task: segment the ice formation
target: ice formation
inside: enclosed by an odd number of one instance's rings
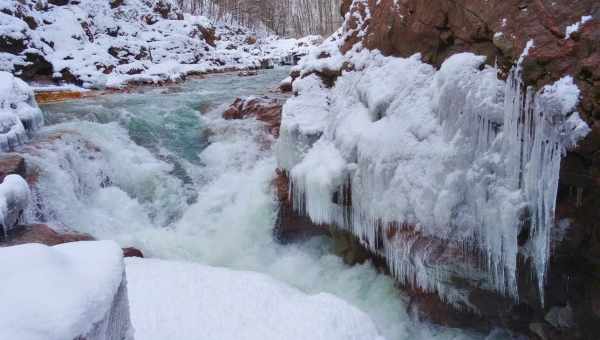
[[[0,276],[2,280],[0,299],[4,313],[0,319],[0,338],[5,339],[38,340],[58,340],[83,338],[93,340],[126,340],[132,337],[124,275],[124,267],[121,249],[113,242],[104,241],[100,242],[79,242],[50,247],[38,244],[29,244],[4,248],[0,248]]]
[[[11,228],[18,222],[29,201],[29,188],[27,183],[20,175],[9,175],[4,178],[3,183],[0,183],[0,226],[2,229],[2,237],[5,238],[8,231]]]
[[[334,224],[353,232],[372,250],[386,256],[393,272],[400,280],[428,291],[436,291],[452,300],[442,285],[452,273],[446,266],[453,263],[439,253],[452,249],[469,264],[463,276],[483,276],[484,286],[517,299],[516,271],[519,233],[530,226],[529,253],[535,264],[535,274],[542,292],[549,253],[549,237],[553,222],[561,156],[590,130],[575,111],[579,92],[571,77],[566,77],[536,92],[522,84],[520,62],[512,71],[506,82],[499,80],[495,69],[484,65],[485,58],[468,53],[457,54],[446,60],[438,71],[421,61],[419,54],[406,59],[381,56],[378,52],[366,52],[358,48],[347,57],[360,71],[342,73],[332,89],[325,88],[318,77],[307,72],[292,85],[298,94],[284,105],[281,136],[277,147],[279,166],[289,171],[294,208],[318,223]],[[315,69],[327,61],[310,60],[303,63]]]
[[[28,132],[38,129],[43,124],[43,116],[34,98],[32,89],[23,81],[9,73],[0,71],[0,151],[10,151],[28,139]]]

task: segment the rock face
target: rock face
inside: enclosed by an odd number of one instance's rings
[[[430,255],[422,265],[442,272],[439,281],[465,294],[468,308],[454,306],[441,300],[438,295],[416,289],[408,282],[403,283],[412,296],[411,306],[417,314],[443,324],[478,328],[505,327],[539,338],[558,339],[578,338],[593,339],[600,330],[599,298],[600,228],[600,162],[600,116],[599,75],[597,69],[590,69],[590,65],[597,65],[600,54],[600,5],[595,1],[579,1],[561,2],[538,0],[525,2],[521,1],[379,0],[342,1],[341,13],[348,14],[341,35],[339,49],[343,54],[355,53],[359,42],[368,49],[378,49],[385,55],[405,58],[421,52],[422,60],[438,68],[451,56],[461,52],[470,52],[485,56],[489,65],[498,64],[498,77],[504,80],[529,41],[534,43],[522,63],[523,84],[539,89],[566,76],[572,76],[581,93],[577,110],[592,130],[576,149],[570,151],[562,161],[555,218],[557,223],[553,230],[549,268],[545,282],[543,304],[540,300],[537,284],[531,277],[532,261],[524,249],[517,259],[518,300],[490,291],[479,277],[479,253],[466,254],[442,239],[421,234],[414,226],[400,223],[384,228],[383,238],[400,239],[415,259],[422,259],[419,255],[425,248]],[[321,55],[314,57],[326,66],[319,69],[308,62],[291,73],[293,85],[285,87],[294,91],[303,86],[309,88],[311,74],[319,77],[323,88],[332,88],[344,70],[353,70],[355,65],[343,64],[336,46],[323,44]],[[285,231],[286,225],[299,226],[290,229],[327,230],[331,227],[312,223],[296,211],[286,194],[290,188],[283,185],[287,173],[281,170],[276,181],[283,213],[286,218],[278,228]],[[339,206],[352,206],[352,198],[340,199],[349,196],[337,192],[332,199]],[[528,241],[524,232],[518,241],[520,247]],[[306,134],[305,140],[320,138]],[[382,119],[381,114],[375,112],[375,120]]]

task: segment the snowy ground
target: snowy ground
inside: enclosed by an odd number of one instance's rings
[[[283,39],[267,36],[257,40],[254,33],[243,27],[214,22],[204,17],[185,14],[178,8],[174,0],[143,0],[109,1],[83,0],[59,6],[43,1],[28,0],[24,1],[4,1],[0,3],[0,47],[0,70],[11,72],[29,80],[49,80],[73,82],[88,88],[118,87],[130,82],[149,83],[177,80],[188,74],[223,70],[265,67],[279,62],[295,51],[305,51],[313,39],[309,38],[303,40]]]
[[[307,339],[322,340],[367,340],[382,339],[368,316],[356,308],[330,294],[309,295],[262,274],[224,269],[195,264],[155,260],[127,259],[126,264],[132,321],[136,331],[136,338],[146,340],[183,339],[212,339],[303,340]]]

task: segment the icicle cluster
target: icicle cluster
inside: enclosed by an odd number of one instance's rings
[[[561,156],[590,130],[574,110],[580,93],[569,76],[537,92],[525,87],[521,79],[521,59],[506,82],[499,80],[495,69],[482,66],[486,58],[465,53],[449,58],[438,71],[421,62],[418,55],[407,59],[386,58],[374,53],[367,61],[363,53],[355,64],[368,65],[360,72],[346,73],[337,80],[334,89],[325,89],[316,85],[319,81],[316,76],[308,76],[293,83],[299,96],[290,99],[284,108],[281,136],[277,150],[281,168],[289,170],[294,208],[317,223],[330,223],[351,231],[370,249],[385,256],[396,278],[428,291],[436,291],[449,300],[456,298],[444,285],[454,276],[476,280],[488,288],[518,299],[516,272],[519,234],[528,226],[530,231],[529,253],[533,258],[541,292],[549,255],[549,241],[556,199]]]

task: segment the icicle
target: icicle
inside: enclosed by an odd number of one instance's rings
[[[447,287],[452,276],[472,277],[486,287],[518,300],[517,276],[518,236],[523,227],[524,216],[529,215],[532,253],[539,289],[542,294],[549,254],[550,234],[553,224],[561,156],[588,132],[590,128],[573,112],[579,93],[571,78],[567,77],[536,92],[524,86],[522,79],[522,63],[533,44],[531,40],[505,83],[498,79],[494,68],[480,68],[485,58],[466,53],[451,56],[437,72],[416,57],[407,59],[391,58],[377,62],[363,71],[339,77],[323,108],[317,104],[307,112],[308,103],[315,103],[313,90],[290,100],[284,109],[284,126],[278,152],[280,163],[290,171],[294,208],[319,224],[333,224],[352,232],[371,250],[386,257],[394,276],[400,281],[430,292],[456,297]],[[304,125],[314,127],[314,117],[325,123],[316,143],[298,133]],[[348,208],[335,203],[333,198],[336,192],[343,192],[347,177],[350,181],[352,204]],[[403,80],[384,86],[379,86],[386,78]],[[372,121],[372,110],[381,111],[381,119]],[[444,263],[444,257],[460,257],[449,264]],[[411,227],[399,231],[398,225]],[[293,128],[286,132],[286,124]]]

